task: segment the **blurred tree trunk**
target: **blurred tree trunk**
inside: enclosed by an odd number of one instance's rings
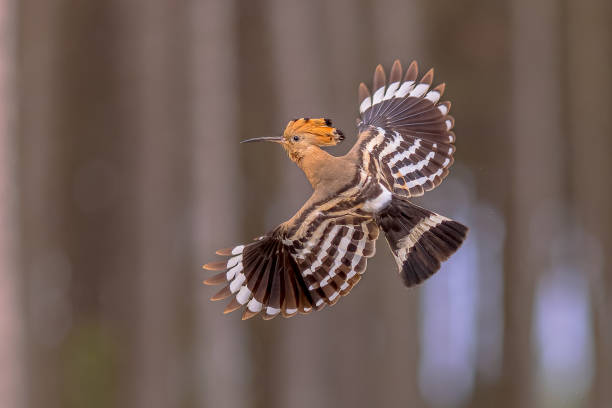
[[[510,212],[508,220],[508,245],[506,254],[505,287],[505,307],[503,395],[500,399],[502,406],[513,407],[520,406],[524,407],[536,405],[536,381],[531,332],[535,288],[539,278],[550,266],[550,240],[561,231],[564,225],[559,205],[567,192],[564,188],[564,134],[561,125],[561,51],[561,6],[553,0],[535,3],[522,0],[512,3],[513,39],[512,124],[514,144],[513,151],[512,180],[510,186]]]
[[[181,330],[179,281],[174,277],[186,256],[178,238],[184,225],[172,217],[183,210],[186,192],[184,157],[187,151],[182,124],[187,123],[184,113],[184,74],[176,69],[186,64],[171,62],[184,60],[183,8],[164,2],[112,2],[103,3],[56,0],[48,2],[22,2],[20,21],[22,89],[19,129],[22,142],[22,222],[29,312],[27,349],[30,356],[30,405],[51,407],[92,406],[165,406],[178,404],[179,386],[177,372]]]
[[[192,55],[191,75],[194,86],[193,97],[191,157],[194,189],[192,215],[194,228],[192,266],[195,272],[194,286],[195,328],[194,354],[196,358],[196,366],[193,372],[197,406],[223,408],[250,406],[250,391],[247,374],[251,368],[248,352],[244,347],[248,327],[239,319],[238,312],[226,317],[221,315],[225,302],[210,303],[209,299],[219,288],[208,288],[198,284],[211,273],[199,269],[200,264],[214,260],[214,250],[239,244],[241,240],[248,241],[251,236],[240,233],[242,218],[241,209],[249,202],[243,198],[242,192],[246,183],[241,181],[239,139],[239,84],[236,80],[239,70],[238,62],[237,7],[233,1],[222,2],[209,0],[202,2],[192,2]]]
[[[425,34],[427,41],[424,48],[430,52],[429,64],[436,67],[435,83],[443,81],[448,85],[443,100],[450,100],[452,104],[451,115],[458,119],[455,129],[457,140],[456,166],[468,165],[477,184],[488,188],[478,190],[478,199],[491,204],[503,211],[509,196],[508,182],[513,176],[513,163],[507,152],[512,146],[512,135],[510,129],[513,120],[508,113],[512,108],[511,100],[507,96],[511,91],[512,61],[510,55],[512,29],[508,5],[501,2],[485,2],[472,0],[459,2],[428,2],[425,6],[428,14]],[[485,378],[482,372],[476,371],[474,389],[469,407],[489,407],[499,404],[500,383],[498,378]],[[468,235],[468,240],[476,239],[476,235]],[[490,289],[482,286],[479,290],[485,291]],[[495,130],[495,138],[491,134],[491,129]],[[475,359],[482,358],[477,352]],[[483,269],[482,274],[491,273]],[[477,367],[482,363],[475,361]]]
[[[164,0],[117,2],[117,9],[122,41],[119,50],[120,69],[129,80],[125,85],[123,97],[134,110],[125,122],[125,127],[138,147],[134,153],[134,194],[136,215],[131,222],[136,232],[135,264],[136,284],[134,292],[137,296],[132,306],[136,311],[138,318],[134,323],[134,359],[130,377],[132,386],[130,407],[157,407],[176,406],[183,402],[183,394],[191,394],[183,388],[196,385],[182,383],[180,369],[189,356],[184,349],[188,343],[190,299],[192,285],[180,277],[192,269],[193,265],[186,264],[191,249],[184,238],[191,229],[189,218],[185,214],[190,205],[191,169],[189,161],[192,157],[189,134],[190,126],[189,104],[192,94],[189,85],[188,47],[190,10],[185,3],[175,3]]]
[[[237,10],[238,54],[239,61],[236,72],[240,86],[238,94],[239,110],[237,131],[239,139],[279,134],[281,130],[273,120],[278,109],[277,101],[278,85],[274,70],[271,29],[267,23],[266,17],[270,10],[268,3],[254,2],[240,2]],[[282,219],[279,210],[284,207],[275,207],[281,170],[279,164],[284,154],[278,145],[267,143],[240,146],[237,158],[240,162],[242,175],[246,179],[239,192],[239,220],[242,230],[239,238],[244,244],[273,229]],[[242,375],[249,381],[250,405],[258,408],[278,406],[279,384],[275,374],[279,356],[278,326],[285,323],[281,316],[271,321],[264,321],[258,317],[242,323],[248,329],[248,334],[241,344],[247,353],[247,366]],[[231,319],[239,319],[241,311],[237,311]]]
[[[26,371],[28,381],[26,393],[28,406],[60,407],[61,377],[57,375],[60,365],[58,350],[66,328],[55,331],[53,326],[60,323],[66,326],[66,305],[54,298],[68,296],[67,277],[70,273],[67,266],[65,251],[54,231],[61,222],[61,183],[57,177],[53,177],[59,170],[59,145],[54,142],[59,135],[57,131],[57,81],[58,15],[54,13],[58,1],[39,2],[22,1],[19,10],[19,45],[18,66],[19,78],[18,133],[20,160],[18,171],[21,187],[19,192],[21,237],[20,242],[24,274],[23,278],[26,310],[24,349],[28,356]],[[54,297],[45,296],[45,286],[58,280],[60,284],[54,286]]]
[[[7,408],[19,408],[24,406],[25,400],[24,386],[25,374],[24,370],[25,356],[23,346],[23,305],[20,300],[22,291],[19,254],[18,191],[17,164],[18,156],[15,118],[17,97],[15,61],[16,53],[16,3],[11,0],[0,0],[0,198],[0,272],[0,339],[0,399]]]
[[[587,2],[571,1],[567,2],[568,36],[568,65],[566,82],[568,86],[567,104],[572,170],[571,177],[572,197],[579,219],[588,233],[598,241],[598,252],[585,254],[585,272],[590,273],[594,305],[594,337],[595,373],[593,387],[588,406],[606,408],[612,400],[612,389],[609,384],[612,379],[612,320],[610,316],[612,309],[612,275],[612,257],[609,251],[612,246],[612,190],[609,185],[612,168],[610,159],[612,126],[610,116],[612,105],[609,95],[612,90],[610,71],[612,64],[612,4],[605,0]]]

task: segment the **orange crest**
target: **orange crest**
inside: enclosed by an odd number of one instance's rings
[[[290,143],[299,141],[303,139],[313,144],[320,146],[331,146],[335,145],[340,141],[345,140],[342,131],[333,127],[330,119],[320,118],[314,119],[304,118],[296,119],[289,122],[285,130],[283,135],[285,142]]]

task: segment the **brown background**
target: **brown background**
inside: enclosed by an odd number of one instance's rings
[[[0,0],[0,398],[2,407],[428,407],[607,407],[612,399],[612,160],[612,5],[608,0],[426,1],[371,0],[351,1]],[[207,301],[215,290],[204,286],[201,264],[215,259],[213,250],[252,239],[290,217],[310,194],[304,177],[276,145],[238,145],[240,139],[278,134],[292,117],[330,117],[349,137],[334,153],[346,152],[354,139],[358,82],[370,82],[376,63],[389,68],[394,58],[419,61],[422,71],[436,67],[435,84],[444,81],[456,120],[457,148],[455,164],[446,182],[418,202],[471,226],[467,243],[442,271],[418,289],[404,290],[383,240],[361,284],[336,306],[303,318],[241,321],[238,314],[222,316],[223,305]]]

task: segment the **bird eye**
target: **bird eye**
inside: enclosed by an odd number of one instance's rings
[[[295,135],[294,137],[293,135],[293,140],[295,141],[299,141],[299,136]]]

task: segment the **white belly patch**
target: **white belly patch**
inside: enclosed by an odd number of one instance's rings
[[[362,208],[366,211],[375,213],[380,211],[389,205],[392,199],[392,193],[384,187],[385,186],[380,185],[382,191],[380,195],[372,199],[365,201]]]

